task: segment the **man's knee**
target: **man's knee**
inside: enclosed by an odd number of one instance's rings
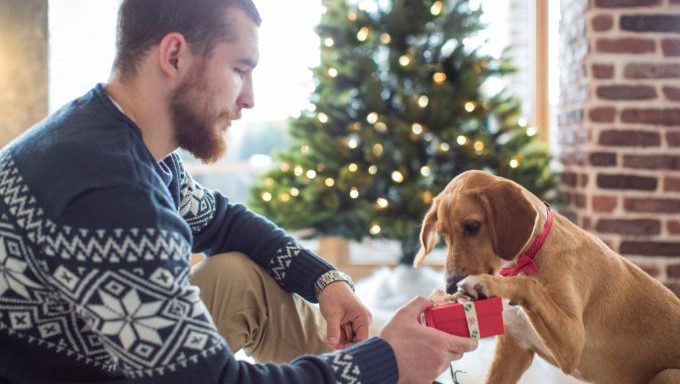
[[[259,277],[263,272],[258,265],[244,254],[236,252],[230,252],[211,256],[197,264],[194,268],[190,279],[191,283],[200,287],[207,284],[211,285],[221,281],[237,285],[253,281]]]

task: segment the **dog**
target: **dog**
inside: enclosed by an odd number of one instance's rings
[[[414,266],[418,267],[442,236],[447,246],[445,272],[448,293],[459,291],[476,299],[494,296],[503,297],[506,333],[498,337],[492,362],[484,382],[491,384],[516,383],[531,364],[535,354],[580,380],[596,383],[629,383],[680,384],[680,300],[671,291],[638,267],[613,251],[599,239],[575,225],[516,182],[481,171],[467,171],[455,177],[433,202],[423,221],[420,234],[421,246],[414,260]]]

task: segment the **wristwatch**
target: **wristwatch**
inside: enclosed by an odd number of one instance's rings
[[[330,270],[319,277],[314,284],[315,292],[317,299],[323,289],[330,284],[337,281],[343,281],[347,283],[354,292],[354,286],[351,277],[345,273],[341,271],[335,270]]]

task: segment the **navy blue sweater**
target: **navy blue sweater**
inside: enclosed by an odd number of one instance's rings
[[[283,288],[315,302],[313,282],[332,266],[305,249],[269,221],[194,182],[175,153],[157,164],[145,146],[139,128],[113,105],[100,84],[94,90],[72,102],[25,133],[0,152],[0,377],[15,383],[70,382],[120,382],[134,379],[140,382],[161,383],[388,383],[397,381],[396,359],[388,343],[375,337],[347,349],[320,356],[303,356],[285,365],[255,365],[236,361],[225,340],[217,331],[195,287],[189,284],[191,252],[219,253],[239,250],[267,270]]]

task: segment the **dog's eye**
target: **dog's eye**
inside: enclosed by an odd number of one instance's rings
[[[477,233],[479,231],[481,224],[479,221],[473,221],[465,223],[463,230],[463,234],[467,236],[468,235],[473,235]]]

